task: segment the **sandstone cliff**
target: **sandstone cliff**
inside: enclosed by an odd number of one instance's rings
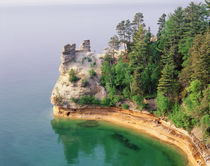
[[[101,66],[103,58],[101,57],[104,55],[99,55],[91,52],[90,45],[90,40],[84,40],[78,49],[76,49],[76,44],[68,44],[64,46],[62,55],[61,56],[61,64],[59,68],[60,75],[53,89],[51,99],[51,103],[55,106],[71,109],[75,109],[91,107],[91,106],[77,104],[69,99],[74,98],[79,98],[83,96],[89,95],[94,96],[100,100],[106,97],[107,93],[104,87],[100,85],[99,79],[101,74]],[[75,80],[71,81],[71,73],[74,73]],[[94,76],[90,76],[90,70],[95,71]]]

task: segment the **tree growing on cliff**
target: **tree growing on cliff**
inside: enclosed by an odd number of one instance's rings
[[[76,76],[76,73],[72,68],[69,73],[69,80],[72,84],[73,83],[77,82],[80,78]]]
[[[119,50],[120,46],[120,41],[117,35],[114,35],[114,36],[110,38],[110,40],[108,44],[111,49],[114,50]]]
[[[129,19],[125,21],[124,20],[119,23],[116,27],[116,30],[118,35],[120,39],[120,43],[121,41],[124,45],[125,50],[127,50],[127,45],[131,42],[134,31],[133,25]]]
[[[138,30],[139,26],[143,24],[145,26],[143,23],[144,21],[143,17],[144,19],[143,13],[139,12],[137,13],[136,13],[134,17],[133,24],[135,29]]]

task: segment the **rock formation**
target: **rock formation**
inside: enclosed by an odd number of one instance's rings
[[[90,52],[91,51],[90,46],[90,40],[84,40],[81,44],[79,50],[80,51],[86,51]]]
[[[76,50],[76,44],[68,44],[64,46],[63,51],[61,57],[61,64],[59,68],[60,74],[59,78],[56,83],[52,92],[51,102],[54,106],[58,106],[63,108],[76,109],[89,107],[90,106],[79,105],[69,99],[74,98],[80,98],[81,96],[85,96],[90,95],[95,97],[101,100],[106,97],[107,93],[104,87],[100,85],[99,79],[101,74],[101,64],[102,62],[98,55],[90,51],[90,41],[88,40],[83,41],[78,50]],[[70,71],[74,73],[77,80],[73,82],[70,81],[70,77],[69,73]],[[94,77],[91,77],[89,71],[93,69],[96,73]],[[85,81],[85,86],[84,84]]]

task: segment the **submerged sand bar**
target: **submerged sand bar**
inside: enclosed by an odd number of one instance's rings
[[[146,112],[140,112],[127,110],[123,110],[119,108],[89,108],[74,110],[67,109],[56,106],[53,107],[53,113],[55,117],[59,117],[76,119],[97,120],[102,120],[107,121],[130,128],[134,129],[139,132],[145,133],[162,141],[170,144],[174,145],[183,151],[186,155],[190,166],[208,166],[209,164],[203,158],[209,158],[209,152],[202,143],[192,135],[189,135],[185,130],[179,129],[167,122],[158,118],[151,114]]]

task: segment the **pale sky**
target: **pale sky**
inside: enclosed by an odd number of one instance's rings
[[[37,5],[46,5],[50,4],[51,5],[56,5],[61,4],[59,5],[66,4],[107,4],[120,3],[120,4],[124,3],[128,3],[130,4],[135,3],[152,4],[178,4],[182,5],[187,4],[192,1],[195,2],[202,2],[205,0],[0,0],[0,5]]]

